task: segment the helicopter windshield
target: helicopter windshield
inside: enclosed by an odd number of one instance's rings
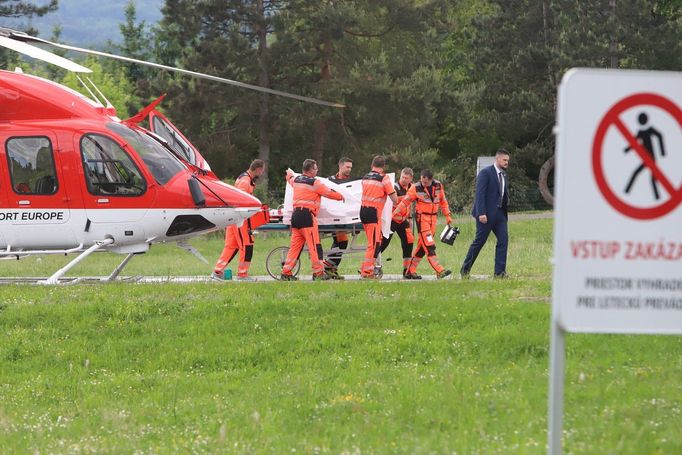
[[[165,121],[157,116],[152,116],[153,127],[153,131],[164,139],[172,149],[181,154],[191,165],[196,165],[196,156],[191,145],[186,142],[175,130],[174,128]]]
[[[117,123],[109,123],[107,127],[127,141],[140,156],[159,185],[165,185],[171,178],[180,172],[185,168],[183,164],[163,146],[150,137],[123,124]]]

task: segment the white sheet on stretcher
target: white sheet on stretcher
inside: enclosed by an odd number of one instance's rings
[[[328,199],[323,197],[321,200],[321,206],[317,218],[319,225],[343,225],[360,223],[360,219],[359,215],[361,202],[362,188],[362,179],[340,184],[337,184],[325,178],[317,177],[322,183],[340,193],[344,196],[345,202]],[[291,217],[293,209],[293,189],[291,185],[287,184],[285,194],[283,218],[283,223],[287,225],[291,225]],[[390,227],[392,215],[393,203],[388,197],[382,213],[382,233],[384,237],[388,237],[391,232]],[[393,184],[395,180],[395,173],[388,174],[391,183]]]

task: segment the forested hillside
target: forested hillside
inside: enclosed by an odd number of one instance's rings
[[[39,31],[41,37],[47,38],[51,36],[53,28],[58,25],[62,28],[61,38],[64,42],[78,46],[91,45],[101,47],[109,41],[120,42],[122,39],[118,25],[124,21],[124,11],[129,0],[109,0],[103,1],[81,0],[59,0],[57,10],[46,15],[28,20],[24,18],[12,20],[0,18],[1,24],[27,25]],[[164,0],[135,0],[138,19],[150,24],[156,23],[161,17],[161,10]],[[48,2],[33,1],[34,4],[44,4]]]
[[[444,183],[453,207],[464,210],[471,202],[477,156],[491,156],[499,146],[511,151],[512,210],[543,206],[536,184],[541,165],[553,155],[556,90],[563,74],[571,67],[624,68],[679,71],[682,67],[682,0],[601,0],[586,2],[563,0],[356,0],[340,2],[329,0],[227,0],[215,1],[165,0],[161,19],[152,32],[146,22],[150,9],[141,5],[160,2],[136,2],[129,8],[117,52],[292,93],[345,103],[345,110],[323,107],[142,67],[103,62],[104,71],[115,76],[121,116],[130,114],[162,93],[169,93],[161,107],[198,147],[220,177],[236,177],[256,156],[269,162],[268,185],[259,185],[260,196],[271,202],[281,201],[284,169],[299,168],[304,158],[311,157],[319,161],[322,175],[334,174],[339,156],[355,159],[354,174],[365,174],[373,154],[387,154],[392,171],[409,165],[418,171],[429,166]],[[60,1],[60,10],[78,3],[91,11],[125,3],[121,0],[92,7],[88,1]],[[123,16],[99,12],[95,17],[112,19]]]

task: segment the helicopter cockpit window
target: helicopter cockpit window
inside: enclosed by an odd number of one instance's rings
[[[113,140],[105,136],[94,134],[87,134],[81,138],[81,151],[87,187],[90,193],[96,195],[135,196],[143,194],[146,190],[146,182],[140,171],[126,152]]]
[[[157,141],[142,132],[119,123],[111,123],[106,126],[111,130],[122,137],[140,156],[158,184],[163,185],[167,183],[171,178],[186,168],[172,153]]]
[[[6,145],[12,186],[15,192],[21,194],[46,195],[56,194],[58,188],[52,146],[48,138],[44,137],[16,137],[8,140]]]
[[[185,159],[192,165],[196,165],[196,156],[192,148],[176,131],[173,127],[161,118],[154,116],[152,120],[154,128],[154,132],[163,138],[173,150]]]

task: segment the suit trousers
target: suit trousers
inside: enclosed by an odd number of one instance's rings
[[[463,263],[461,270],[462,273],[468,274],[477,258],[480,251],[485,244],[491,232],[493,232],[497,239],[494,270],[495,275],[500,275],[506,272],[506,264],[508,244],[508,238],[507,215],[503,210],[498,210],[494,217],[488,219],[487,223],[481,223],[476,217],[476,234]]]

